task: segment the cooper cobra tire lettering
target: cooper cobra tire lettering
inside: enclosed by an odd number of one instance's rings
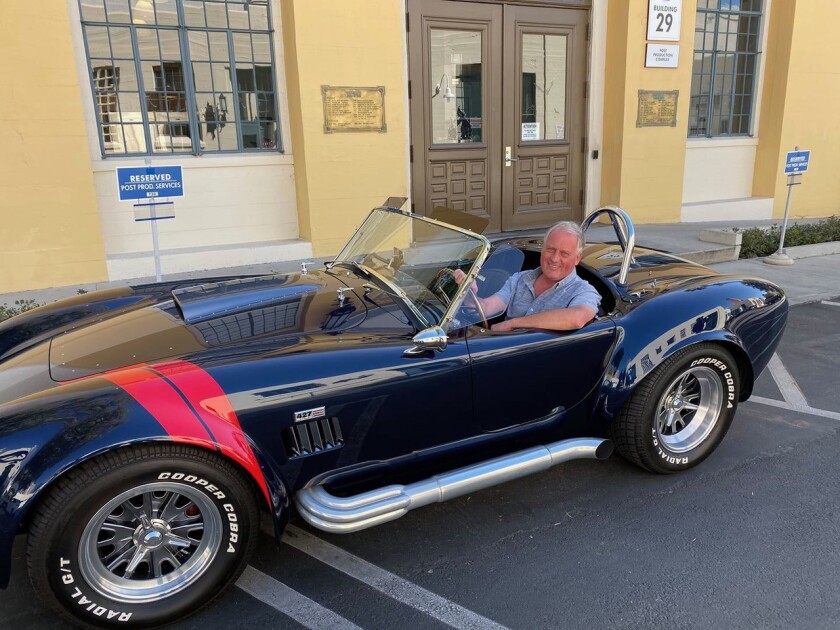
[[[155,626],[177,620],[205,606],[242,572],[254,547],[258,530],[258,491],[242,470],[213,452],[182,444],[156,444],[116,450],[76,467],[58,481],[35,511],[27,547],[28,563],[36,593],[51,604],[62,616],[75,622],[106,628]],[[139,552],[145,544],[144,558],[128,572],[126,563],[117,560],[127,549],[106,544],[115,526],[139,532],[127,544]],[[187,528],[192,532],[190,545],[185,547],[181,539],[160,543],[168,528]],[[179,566],[154,561],[154,555],[159,549],[161,554],[178,553]]]
[[[611,436],[619,453],[634,463],[652,472],[669,473],[681,471],[698,464],[711,454],[726,434],[735,414],[740,388],[740,377],[733,357],[721,344],[703,343],[682,349],[664,361],[638,384],[613,423],[611,430]]]

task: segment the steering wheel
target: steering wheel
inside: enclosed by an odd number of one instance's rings
[[[451,301],[443,286],[450,281],[457,285],[453,269],[443,268],[436,275],[431,287],[432,291],[440,298],[445,305],[449,306]],[[478,323],[481,323],[485,329],[489,329],[487,319],[480,301],[471,285],[467,287],[465,295],[464,306],[467,306],[466,302],[470,302],[468,307],[476,309],[480,318]]]

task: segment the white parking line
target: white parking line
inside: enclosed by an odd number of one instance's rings
[[[276,609],[306,627],[313,630],[330,630],[334,629],[349,630],[362,630],[358,626],[282,583],[252,567],[248,565],[236,584],[242,590],[264,603]]]
[[[284,533],[283,542],[352,577],[396,600],[455,628],[507,630],[505,627],[368,562],[338,547],[320,539],[290,524]]]
[[[805,407],[809,407],[808,403],[800,388],[781,361],[778,355],[775,352],[768,365],[770,373],[777,385],[785,401],[794,406]]]
[[[821,301],[821,304],[827,305],[840,307],[840,302],[834,302],[832,301],[825,300]]]
[[[752,402],[760,404],[767,405],[798,412],[827,418],[840,421],[840,413],[819,409],[813,408],[807,405],[797,405],[753,395],[749,398],[747,402]]]

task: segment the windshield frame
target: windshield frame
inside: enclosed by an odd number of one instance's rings
[[[416,214],[389,207],[374,207],[347,242],[334,260],[326,264],[327,271],[337,265],[348,265],[357,267],[386,287],[403,303],[416,321],[414,323],[417,328],[422,329],[438,326],[445,330],[454,318],[468,290],[490,253],[491,244],[487,237],[469,230]],[[422,222],[475,239],[480,246],[480,250],[465,278],[456,291],[439,322],[429,322],[401,287],[375,270],[359,262],[340,258],[350,244],[362,233],[372,216],[379,212],[385,212],[402,216],[408,219],[412,237],[413,238],[417,222]]]

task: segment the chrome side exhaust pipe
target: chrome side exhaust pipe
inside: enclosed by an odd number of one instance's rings
[[[527,449],[461,468],[407,485],[392,485],[348,497],[337,497],[331,494],[321,485],[304,488],[296,494],[296,503],[301,516],[314,527],[332,533],[350,533],[397,519],[409,511],[432,503],[441,502],[541,471],[573,459],[606,459],[612,454],[613,446],[609,440],[598,438],[574,438]]]

